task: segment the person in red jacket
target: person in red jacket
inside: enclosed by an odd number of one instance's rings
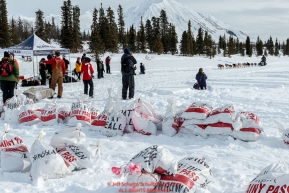
[[[54,90],[55,91],[56,84],[58,84],[58,93],[57,97],[60,98],[62,97],[63,89],[63,85],[62,87],[63,82],[63,78],[66,72],[66,68],[64,60],[60,58],[60,52],[58,51],[55,52],[56,57],[49,60],[44,61],[45,64],[51,64],[52,66],[52,75],[50,88]],[[51,98],[53,98],[52,96]]]
[[[110,69],[110,61],[111,59],[108,55],[105,60],[106,66],[106,72],[107,74],[111,74]]]
[[[91,63],[89,62],[91,61],[90,58],[86,57],[82,64],[81,68],[81,72],[83,77],[82,77],[84,85],[84,94],[86,94],[87,96],[88,90],[88,84],[89,86],[89,97],[92,98],[93,98],[93,93],[94,87],[93,89],[93,84],[92,77],[93,79],[94,70]]]

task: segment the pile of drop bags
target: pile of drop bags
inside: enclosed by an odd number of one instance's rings
[[[32,145],[29,153],[27,146],[26,146],[20,136],[15,135],[6,123],[5,127],[5,131],[1,133],[1,141],[0,145],[1,155],[1,172],[30,172],[30,175],[35,184],[47,179],[63,177],[73,171],[76,171],[81,169],[92,168],[99,157],[99,145],[97,144],[93,145],[87,144],[85,134],[81,130],[81,125],[79,122],[76,127],[72,128],[63,129],[54,133],[49,145],[44,141],[45,132],[41,131],[39,135]]]
[[[194,192],[198,188],[204,188],[211,182],[212,174],[210,168],[204,160],[204,158],[201,159],[193,157],[186,157],[178,161],[177,162],[175,158],[170,152],[170,151],[161,146],[155,145],[145,149],[137,154],[130,160],[128,164],[120,167],[112,167],[112,171],[117,177],[125,176],[128,183],[135,184],[135,186],[131,187],[129,191],[133,191],[136,189],[141,188],[145,190],[144,192],[166,192],[177,193]]]

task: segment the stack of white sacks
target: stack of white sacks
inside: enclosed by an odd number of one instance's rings
[[[150,147],[149,147],[135,155],[129,162],[128,164],[121,167],[112,167],[112,172],[119,177],[125,176],[127,182],[133,184],[133,183],[138,184],[137,189],[133,187],[130,188],[129,192],[133,192],[142,188],[143,192],[168,192],[172,193],[183,192],[195,192],[197,188],[205,188],[211,181],[212,174],[210,168],[204,160],[204,158],[201,159],[193,157],[188,157],[184,158],[177,162],[175,158],[170,152],[170,151],[161,146],[155,145]]]
[[[99,144],[91,145],[87,144],[85,140],[85,134],[81,132],[81,124],[78,124],[76,128],[70,128],[61,130],[55,133],[51,140],[50,145],[46,143],[44,139],[45,135],[45,132],[41,131],[38,137],[32,145],[29,153],[27,146],[24,143],[22,139],[11,130],[8,125],[5,125],[5,131],[1,133],[0,149],[1,151],[1,172],[29,172],[33,182],[37,184],[42,181],[47,179],[63,177],[73,171],[80,170],[78,169],[92,168],[99,156]]]
[[[224,138],[230,136],[245,141],[256,141],[263,130],[260,120],[257,116],[250,112],[240,112],[236,114],[235,110],[233,105],[225,105],[221,107],[214,109],[212,107],[209,103],[197,102],[194,103],[181,113],[181,115],[174,113],[173,106],[169,103],[169,107],[164,119],[163,124],[163,133],[169,136],[172,136],[178,132],[178,131],[185,134],[199,135],[205,138],[211,137]]]

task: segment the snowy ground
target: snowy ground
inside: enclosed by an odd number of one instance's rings
[[[110,187],[107,183],[120,181],[111,172],[111,166],[119,166],[128,162],[130,158],[143,149],[154,144],[162,145],[170,150],[178,160],[186,156],[205,157],[207,162],[212,169],[214,178],[209,186],[205,189],[199,189],[197,193],[241,193],[245,191],[250,181],[266,166],[274,162],[284,161],[289,164],[288,146],[284,145],[280,138],[280,134],[274,122],[276,120],[288,126],[289,112],[289,57],[267,57],[267,67],[254,67],[218,70],[216,64],[252,62],[257,64],[261,59],[254,57],[250,58],[235,56],[231,58],[217,57],[211,60],[199,57],[191,58],[167,55],[155,56],[150,60],[145,60],[145,54],[135,54],[138,64],[138,73],[140,61],[146,65],[146,75],[135,75],[136,90],[135,98],[140,97],[150,102],[159,114],[164,114],[168,104],[166,99],[173,98],[177,105],[186,104],[188,105],[196,101],[210,101],[215,108],[228,103],[232,103],[237,111],[250,111],[256,114],[262,122],[265,131],[257,142],[244,142],[230,138],[224,141],[216,139],[204,139],[200,137],[190,137],[179,134],[173,137],[168,137],[162,134],[155,136],[146,136],[136,133],[110,138],[104,137],[91,132],[87,128],[83,129],[89,143],[95,143],[101,139],[101,158],[93,168],[75,172],[65,178],[48,180],[40,187],[33,186],[28,173],[0,173],[0,180],[1,192],[84,192],[111,193],[119,191],[119,187]],[[112,88],[115,94],[121,87],[120,60],[121,54],[112,55],[112,74],[106,75],[104,79],[94,79],[94,103],[102,112],[107,96],[107,88]],[[40,123],[31,127],[16,125],[11,127],[22,137],[29,149],[42,128],[47,132],[46,140],[48,144],[54,132],[65,126],[59,125],[52,127],[43,127]],[[56,101],[61,105],[69,105],[76,100],[83,95],[83,82],[65,84],[63,98]],[[189,88],[195,83],[195,75],[201,66],[208,77],[208,83],[213,89],[209,91],[197,91]],[[28,77],[32,75],[32,63],[20,62],[20,74]],[[42,107],[51,100],[44,99],[34,107]],[[73,70],[76,58],[82,54],[70,56]],[[0,129],[3,129],[4,122],[0,120]],[[93,62],[95,70],[97,65]]]

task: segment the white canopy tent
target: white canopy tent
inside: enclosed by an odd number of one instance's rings
[[[63,48],[53,45],[50,44],[41,39],[36,35],[32,34],[30,37],[21,43],[17,45],[6,48],[0,49],[0,53],[3,57],[4,52],[6,51],[10,53],[14,53],[14,55],[21,56],[32,56],[30,57],[37,56],[46,56],[49,54],[54,54],[55,51],[59,51],[61,55],[62,54],[70,54],[70,49]],[[34,58],[33,60],[33,74],[35,77]],[[69,56],[69,62],[70,60],[70,55]],[[38,70],[38,66],[37,64],[37,68]],[[70,67],[71,69],[71,64]]]

